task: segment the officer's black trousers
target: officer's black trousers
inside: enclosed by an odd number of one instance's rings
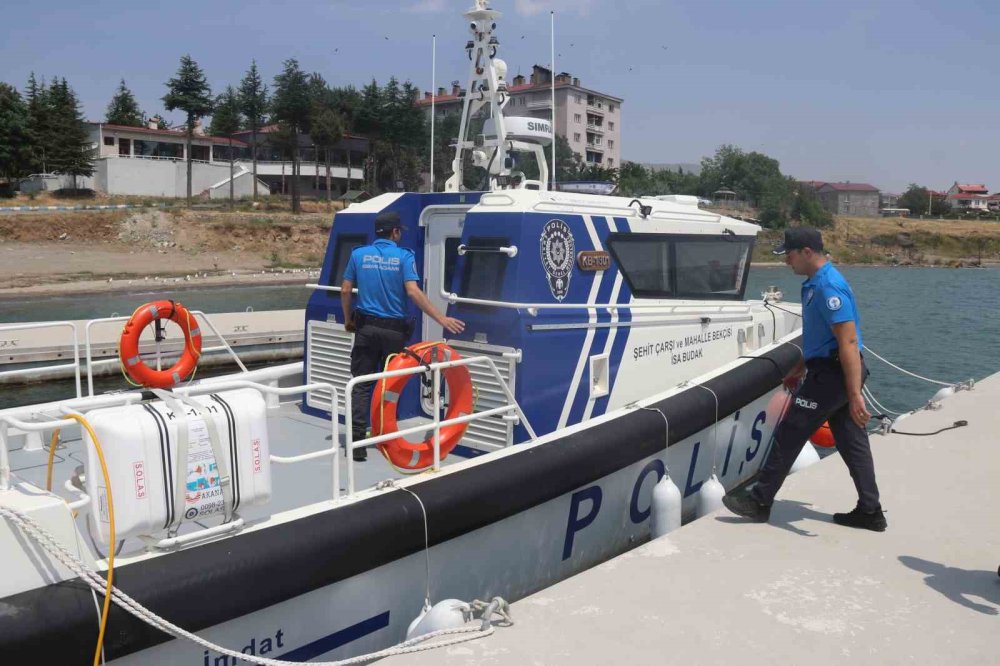
[[[351,354],[351,373],[354,377],[383,371],[387,357],[402,350],[406,343],[406,334],[401,331],[387,329],[372,325],[364,325],[356,331]],[[369,421],[374,382],[355,384],[352,393],[352,434],[354,442],[364,437]]]
[[[750,494],[764,505],[770,505],[774,499],[806,441],[824,421],[829,421],[838,451],[847,466],[858,492],[860,509],[867,512],[880,508],[878,487],[876,483],[873,460],[866,430],[855,423],[850,415],[843,371],[839,361],[828,359],[807,360],[807,374],[801,386],[792,399],[785,418],[777,427],[772,448],[760,472],[758,482]],[[863,377],[867,379],[868,369],[862,366]]]

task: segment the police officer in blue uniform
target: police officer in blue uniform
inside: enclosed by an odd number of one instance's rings
[[[413,331],[413,321],[407,317],[407,297],[413,300],[421,310],[453,335],[464,331],[463,321],[442,315],[421,290],[413,251],[398,246],[404,228],[397,212],[379,213],[375,220],[375,243],[354,249],[346,268],[341,286],[341,300],[347,331],[355,333],[351,356],[351,372],[353,377],[383,371],[387,357],[402,350]],[[354,442],[365,438],[369,419],[374,381],[355,385],[352,391],[352,432]],[[361,448],[354,451],[354,459],[361,462],[367,458],[367,449]],[[351,309],[352,291],[356,284],[358,293],[356,310]]]
[[[841,273],[826,259],[820,231],[810,228],[786,229],[784,241],[773,253],[785,255],[785,261],[796,274],[808,277],[802,285],[803,347],[806,375],[783,421],[777,426],[771,451],[760,472],[757,483],[749,493],[726,495],[723,503],[736,514],[758,522],[769,520],[771,506],[792,465],[811,434],[828,420],[837,448],[853,479],[859,498],[856,508],[849,513],[835,513],[833,517],[837,524],[882,532],[887,526],[880,503],[866,425],[871,416],[865,405],[861,390],[868,373],[861,354],[862,340],[860,321],[853,292]]]

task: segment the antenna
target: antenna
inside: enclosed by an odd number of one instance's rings
[[[436,84],[436,34],[432,36],[432,60],[431,115],[430,165],[430,187],[429,191],[433,193],[435,189],[434,154],[435,154],[435,125],[436,121],[435,102],[437,93]]]
[[[552,171],[551,175],[552,189],[555,190],[556,176],[556,118],[555,85],[556,68],[555,61],[554,34],[554,21],[555,11],[550,11],[550,41],[552,69],[550,73],[551,93],[551,105],[552,109],[551,118],[551,151]]]

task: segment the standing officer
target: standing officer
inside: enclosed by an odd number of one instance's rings
[[[732,512],[757,522],[767,522],[772,503],[791,467],[810,435],[825,421],[829,422],[838,449],[849,470],[859,496],[856,508],[848,513],[835,513],[833,517],[837,524],[882,532],[888,527],[880,505],[872,456],[865,426],[871,417],[862,395],[862,387],[868,373],[861,355],[862,339],[859,318],[852,289],[839,271],[826,260],[820,231],[810,228],[793,228],[785,231],[784,242],[774,250],[774,254],[785,254],[785,261],[796,274],[808,277],[802,285],[803,352],[807,374],[784,419],[776,428],[773,447],[761,470],[756,484],[749,494],[725,496],[723,502]]]
[[[375,243],[354,249],[346,268],[341,288],[341,300],[347,331],[355,333],[351,356],[351,372],[354,377],[383,371],[387,357],[403,349],[413,330],[413,322],[407,318],[406,297],[412,299],[420,309],[453,335],[464,331],[463,321],[442,315],[421,290],[413,251],[397,246],[404,228],[397,212],[382,212],[375,218]],[[355,385],[352,391],[352,430],[353,442],[366,438],[374,381]],[[364,461],[367,457],[367,448],[354,449],[354,461]],[[351,296],[355,283],[358,289],[357,309],[351,313]]]

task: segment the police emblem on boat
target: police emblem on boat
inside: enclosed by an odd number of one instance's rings
[[[555,219],[547,222],[542,231],[540,242],[540,254],[543,267],[547,275],[551,293],[556,300],[561,301],[567,295],[573,266],[575,258],[575,241],[569,226],[562,220]]]

